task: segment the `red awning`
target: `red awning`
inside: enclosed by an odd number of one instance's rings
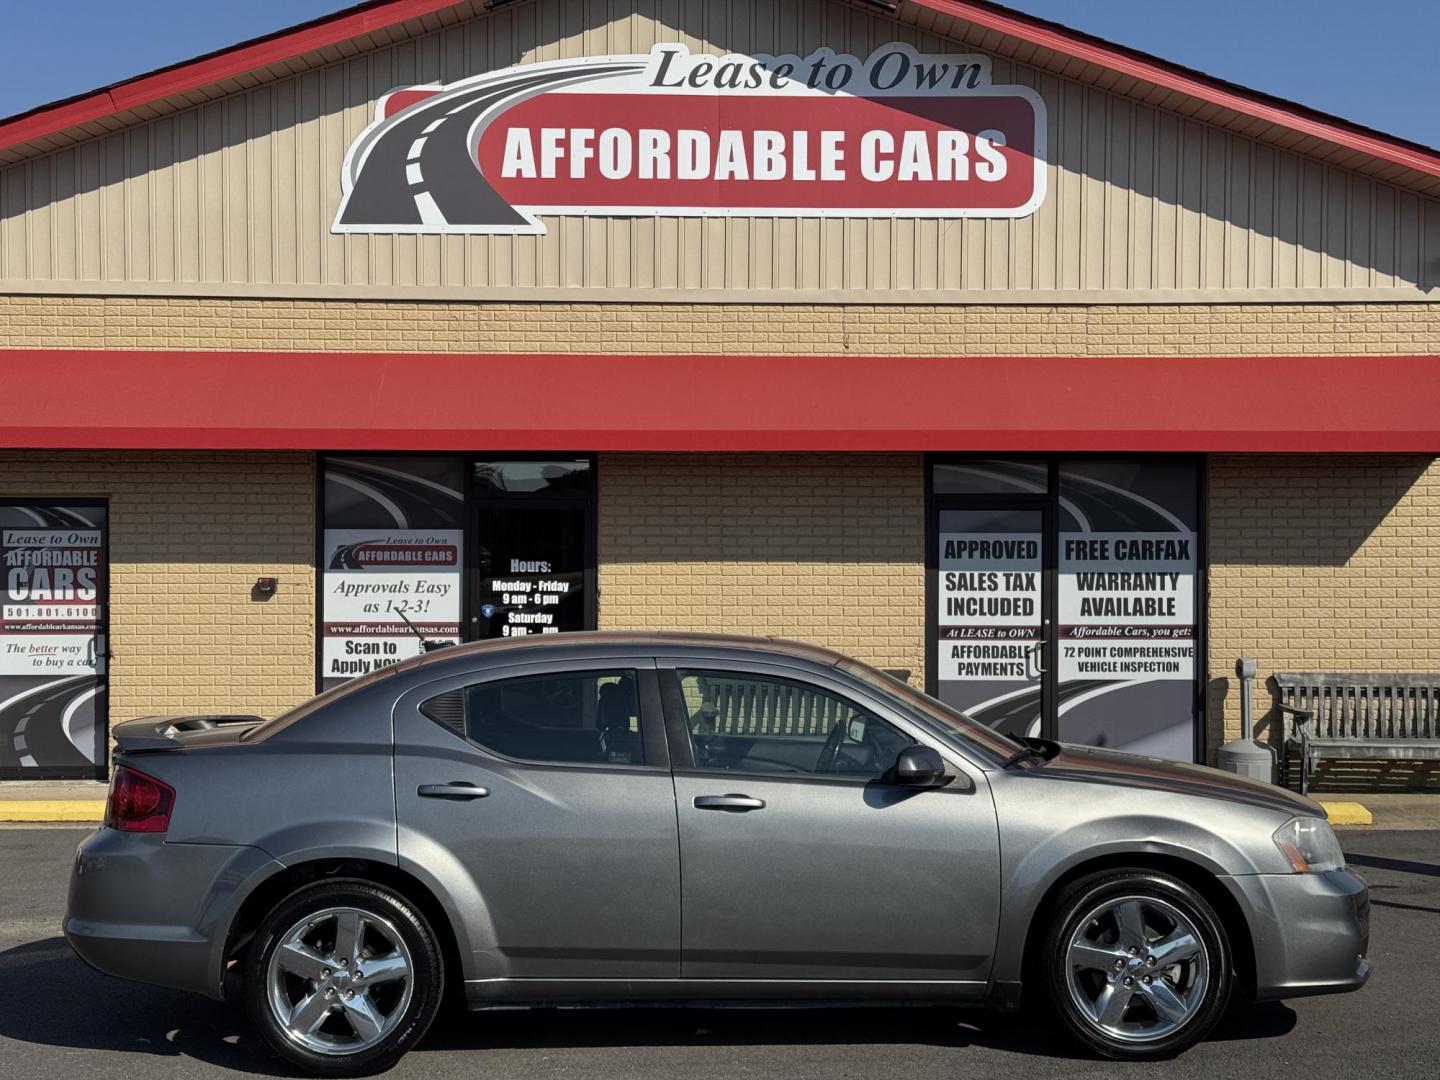
[[[729,356],[471,355],[0,350],[0,446],[15,448],[800,451],[866,450],[1019,451],[1372,452],[1440,453],[1440,357],[1127,358],[917,358]]]

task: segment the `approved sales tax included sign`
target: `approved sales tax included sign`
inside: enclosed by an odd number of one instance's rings
[[[1016,217],[1032,213],[1044,199],[1044,105],[1028,86],[992,86],[987,56],[919,53],[898,42],[876,49],[866,60],[821,49],[806,57],[691,54],[683,45],[656,45],[648,55],[600,57],[523,65],[455,82],[393,90],[378,102],[376,120],[352,143],[342,167],[343,198],[332,229],[344,233],[545,233],[541,215],[681,216]]]

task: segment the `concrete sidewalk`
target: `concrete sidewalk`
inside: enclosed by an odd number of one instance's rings
[[[1352,805],[1357,803],[1370,813],[1372,820],[1368,826],[1378,830],[1440,830],[1440,793],[1360,793],[1334,797],[1313,796],[1330,810],[1341,799]],[[1338,826],[1353,824],[1338,815],[1332,814],[1332,820]]]
[[[52,822],[98,823],[103,818],[108,785],[99,781],[7,781],[0,785],[0,822],[46,823]]]

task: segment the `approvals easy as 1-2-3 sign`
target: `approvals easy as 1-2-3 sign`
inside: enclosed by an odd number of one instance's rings
[[[378,102],[375,121],[353,142],[343,163],[341,204],[332,229],[344,233],[545,233],[540,215],[688,216],[1017,217],[1032,213],[1044,198],[1044,105],[1029,87],[991,85],[988,58],[976,55],[925,55],[898,43],[880,47],[864,60],[822,49],[806,57],[691,54],[683,45],[656,45],[648,55],[602,57],[522,65],[451,83],[394,89]]]

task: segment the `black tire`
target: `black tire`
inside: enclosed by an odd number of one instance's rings
[[[1103,871],[1075,881],[1057,898],[1039,967],[1047,1002],[1074,1038],[1094,1054],[1110,1059],[1140,1061],[1170,1058],[1204,1039],[1221,1019],[1227,1007],[1234,981],[1233,954],[1224,926],[1206,898],[1182,880],[1153,870],[1137,868]],[[1120,1038],[1101,1029],[1072,998],[1068,947],[1084,920],[1101,905],[1128,897],[1149,898],[1172,906],[1192,922],[1205,949],[1208,970],[1203,993],[1187,1019],[1173,1032],[1143,1042]],[[1138,1008],[1143,1022],[1148,1005]]]
[[[254,1027],[273,1050],[305,1074],[326,1077],[369,1076],[389,1069],[426,1034],[440,1007],[444,983],[444,961],[434,933],[425,917],[407,900],[392,891],[360,879],[334,879],[308,885],[287,896],[268,913],[258,929],[246,956],[243,991],[246,1008]],[[393,1027],[376,1044],[354,1053],[323,1053],[309,1048],[291,1038],[272,1010],[267,979],[271,958],[287,931],[308,916],[332,907],[355,908],[386,920],[404,940],[411,956],[410,997]]]

